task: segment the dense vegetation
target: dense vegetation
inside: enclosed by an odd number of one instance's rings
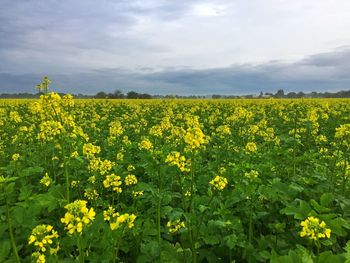
[[[344,262],[350,259],[349,231],[350,227],[349,177],[350,173],[350,100],[160,100],[74,101],[72,97],[49,93],[36,100],[24,101],[8,100],[0,102],[0,262],[9,262],[129,262],[302,262]]]

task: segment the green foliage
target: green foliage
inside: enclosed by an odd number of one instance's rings
[[[349,123],[350,105],[347,100],[327,101],[266,101],[142,101],[136,102],[78,101],[52,93],[46,94],[50,80],[44,79],[39,88],[45,93],[39,101],[17,102],[0,102],[0,237],[0,262],[29,262],[36,245],[28,242],[34,228],[39,225],[50,225],[58,232],[60,249],[56,256],[47,254],[47,262],[175,262],[350,262],[349,232],[350,228],[349,139],[345,124]],[[87,224],[81,217],[74,223],[84,221],[84,228],[71,234],[62,220],[67,212],[66,205],[84,199],[89,212],[92,208],[94,212]],[[318,233],[330,228],[330,236],[313,238],[301,235],[303,222],[310,217],[319,219]],[[119,213],[106,220],[104,212],[110,207]],[[136,215],[135,221],[128,226],[125,217]],[[322,231],[321,221],[326,225]],[[118,222],[118,227],[111,227]]]

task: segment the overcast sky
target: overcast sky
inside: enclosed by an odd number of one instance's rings
[[[126,92],[131,90],[156,94],[240,94],[266,92],[273,92],[282,87],[286,91],[334,91],[350,89],[350,0],[197,0],[144,0],[140,1],[124,0],[25,0],[0,0],[0,92],[34,92],[34,86],[47,74],[53,81],[53,89],[62,92],[93,94],[102,90],[109,92],[119,89]]]

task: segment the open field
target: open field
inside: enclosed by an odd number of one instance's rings
[[[71,96],[61,97],[53,92],[37,100],[0,100],[0,262],[134,262],[247,262],[344,262],[350,259],[350,200],[350,99],[314,100],[100,100],[74,100]]]

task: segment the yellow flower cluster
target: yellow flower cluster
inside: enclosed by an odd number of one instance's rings
[[[113,137],[117,137],[123,134],[124,130],[120,122],[121,121],[114,121],[110,123],[110,129],[109,127],[110,136]]]
[[[170,153],[166,156],[165,162],[172,166],[177,166],[180,170],[182,172],[189,172],[190,170],[190,166],[191,164],[190,159],[188,159],[186,160],[185,156],[181,156],[180,152],[174,151]]]
[[[341,140],[340,144],[344,146],[348,151],[350,148],[350,123],[348,124],[340,125],[337,129],[336,127],[335,138],[341,139]]]
[[[257,147],[255,143],[253,142],[248,142],[245,147],[245,149],[246,153],[251,154],[249,153],[253,153],[257,151]]]
[[[107,173],[112,170],[112,169],[115,164],[116,163],[109,161],[111,160],[102,160],[99,158],[95,159],[92,159],[90,160],[88,168],[92,171],[98,171],[101,175],[105,175]]]
[[[146,138],[142,140],[138,145],[138,146],[140,150],[149,150],[153,149],[153,145],[149,139]]]
[[[343,124],[336,128],[335,134],[335,138],[341,138],[345,137],[350,136],[350,124]]]
[[[144,191],[132,191],[133,196],[135,197],[142,196],[144,193]]]
[[[103,182],[104,187],[107,188],[112,188],[112,190],[118,192],[116,193],[120,193],[122,192],[122,188],[120,187],[122,184],[121,177],[117,175],[113,174],[109,174],[111,175],[107,175],[105,180]]]
[[[83,145],[83,155],[88,157],[89,158],[94,158],[96,154],[100,153],[101,149],[99,146],[96,146],[90,143],[88,143]]]
[[[130,174],[126,176],[125,181],[125,185],[130,186],[128,185],[133,185],[137,184],[138,181],[136,176],[131,174]]]
[[[222,190],[227,186],[228,182],[227,178],[220,176],[216,176],[213,180],[208,183],[216,188],[216,189],[221,190]]]
[[[231,130],[229,126],[227,125],[220,125],[222,126],[218,126],[216,129],[216,133],[222,136],[223,139],[225,135],[231,135]]]
[[[16,153],[12,155],[12,160],[15,161],[19,160],[20,156],[20,154]]]
[[[134,222],[136,218],[136,215],[132,214],[125,213],[125,214],[120,215],[114,218],[114,219],[115,220],[110,222],[110,226],[111,230],[113,230],[118,229],[121,225],[125,224],[128,228],[130,228],[134,227]]]
[[[127,168],[127,171],[130,172],[134,171],[135,169],[135,167],[133,165],[129,164]]]
[[[108,209],[103,212],[104,218],[105,221],[109,221],[111,230],[115,230],[119,228],[121,225],[125,224],[128,228],[132,228],[134,226],[134,222],[136,218],[136,215],[132,214],[125,213],[120,215],[118,212],[116,212],[114,208],[110,206]]]
[[[188,150],[192,150],[201,147],[205,142],[206,144],[205,136],[200,127],[195,127],[187,129],[186,133],[184,137],[184,142],[185,142],[187,146],[186,149]]]
[[[49,177],[48,173],[44,173],[46,174],[41,178],[40,183],[45,186],[48,187],[50,186],[52,182],[52,178],[50,177]]]
[[[88,199],[89,200],[96,200],[99,196],[98,192],[94,189],[87,188],[89,189],[86,189],[84,193],[84,197]]]
[[[65,224],[65,228],[68,232],[70,234],[74,234],[75,232],[80,233],[81,233],[84,227],[85,226],[91,223],[94,219],[96,214],[93,208],[88,209],[86,205],[87,205],[87,201],[81,200],[77,200],[72,203],[66,205],[65,208],[67,211],[64,217],[65,218],[61,218],[61,222]]]
[[[115,211],[116,210],[112,207],[110,205],[108,209],[103,211],[104,220],[106,221],[110,221],[111,219],[116,217],[119,216],[119,213]]]
[[[312,240],[317,240],[321,238],[330,238],[331,230],[331,229],[326,227],[326,224],[323,220],[321,223],[319,219],[312,216],[310,217],[300,223],[301,226],[303,227],[301,233],[300,231],[300,236],[302,237],[306,237]]]
[[[11,111],[10,114],[10,120],[16,123],[18,123],[22,121],[22,120],[18,112],[16,111]]]
[[[31,234],[28,240],[28,244],[33,244],[35,247],[37,251],[32,254],[32,258],[36,259],[36,262],[44,262],[46,261],[45,257],[45,253],[49,252],[52,255],[58,254],[57,253],[59,249],[58,238],[59,237],[57,231],[55,231],[51,225],[47,225],[43,224],[37,226],[33,229]]]
[[[170,233],[175,233],[186,227],[185,224],[185,222],[181,221],[179,220],[181,219],[178,219],[174,221],[168,221],[166,227],[167,225],[167,229],[168,228]]]
[[[247,172],[243,175],[246,175],[244,176],[251,179],[255,179],[259,177],[259,172],[255,170],[251,170],[250,172]]]
[[[32,261],[38,263],[45,263],[46,261],[46,259],[45,254],[41,254],[40,252],[33,252],[31,256],[32,257]]]
[[[45,141],[52,141],[55,137],[56,136],[61,134],[65,130],[63,126],[60,122],[52,120],[48,121],[45,121],[40,124],[40,131],[38,135],[38,139]]]

